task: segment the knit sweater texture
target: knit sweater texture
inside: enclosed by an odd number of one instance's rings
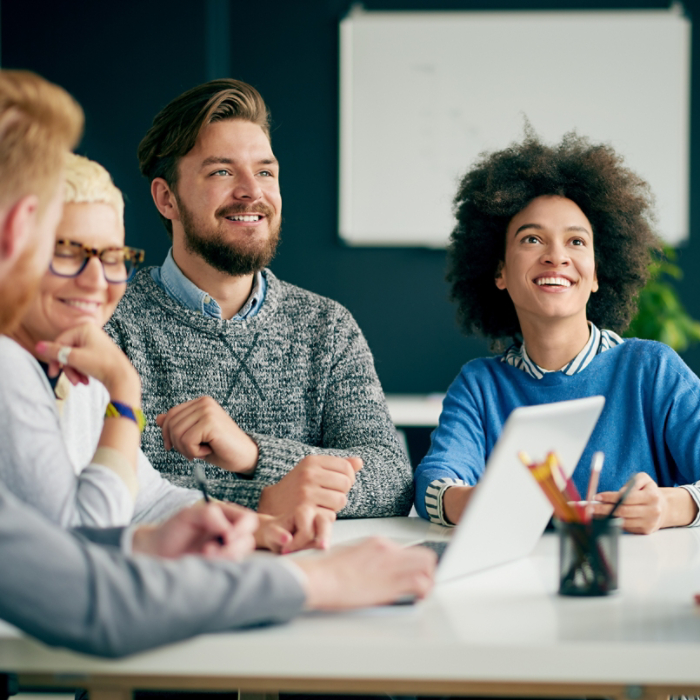
[[[634,473],[645,472],[661,487],[692,485],[700,478],[700,380],[670,347],[652,341],[628,339],[623,343],[596,356],[584,370],[571,376],[558,372],[547,373],[539,380],[495,357],[474,360],[465,365],[449,389],[443,404],[439,425],[432,435],[430,450],[416,470],[416,509],[426,519],[425,497],[429,484],[439,478],[459,479],[470,485],[477,483],[508,417],[515,408],[600,395],[606,398],[605,406],[573,475],[573,480],[581,494],[586,492],[592,455],[599,450],[605,453],[605,464],[600,476],[599,491],[619,490]]]
[[[268,285],[265,301],[258,314],[245,320],[220,320],[184,308],[157,286],[147,268],[136,275],[106,329],[134,365],[142,379],[144,412],[148,421],[141,447],[155,468],[177,485],[190,486],[192,465],[175,450],[165,452],[156,416],[179,404],[204,395],[212,396],[259,446],[259,460],[253,476],[247,480],[213,466],[205,467],[212,495],[256,509],[262,489],[279,481],[306,455],[360,456],[364,462],[339,517],[376,517],[408,514],[413,497],[412,470],[392,424],[368,345],[350,313],[338,303],[279,280],[269,269],[264,271]]]

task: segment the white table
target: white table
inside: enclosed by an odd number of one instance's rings
[[[413,607],[391,607],[340,614],[308,614],[284,626],[202,637],[121,660],[102,660],[48,647],[4,628],[0,632],[0,670],[19,673],[22,684],[89,687],[93,700],[126,700],[132,688],[225,689],[256,693],[284,691],[417,693],[434,695],[479,694],[648,698],[671,694],[700,694],[700,609],[693,605],[693,594],[700,591],[700,530],[666,530],[647,537],[626,535],[621,541],[620,592],[604,599],[566,599],[557,595],[557,539],[546,533],[531,557],[438,587],[427,600]],[[443,529],[417,519],[386,519],[338,522],[334,538],[339,542],[378,532],[407,539]]]

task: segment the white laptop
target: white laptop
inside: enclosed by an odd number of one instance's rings
[[[572,474],[589,439],[605,403],[603,396],[594,397],[514,409],[510,415],[488,460],[482,477],[439,561],[436,576],[437,583],[451,580],[481,570],[518,559],[531,553],[553,513],[553,509],[540,487],[517,456],[523,450],[532,460],[541,462],[551,450],[556,452],[567,477]],[[422,541],[414,544],[427,544],[437,550],[441,547],[431,542]]]

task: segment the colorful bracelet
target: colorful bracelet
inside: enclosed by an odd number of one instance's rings
[[[107,406],[105,414],[105,417],[122,417],[127,418],[133,421],[137,424],[140,431],[142,434],[147,422],[141,409],[137,408],[134,409],[126,404],[112,400]]]

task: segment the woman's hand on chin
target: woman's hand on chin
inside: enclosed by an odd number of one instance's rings
[[[138,374],[124,354],[102,329],[91,323],[87,323],[63,332],[52,341],[40,341],[35,348],[38,356],[49,364],[49,375],[56,376],[62,369],[72,384],[87,383],[89,377],[93,377],[106,386],[112,400],[123,402],[131,406],[141,406],[141,384]]]

